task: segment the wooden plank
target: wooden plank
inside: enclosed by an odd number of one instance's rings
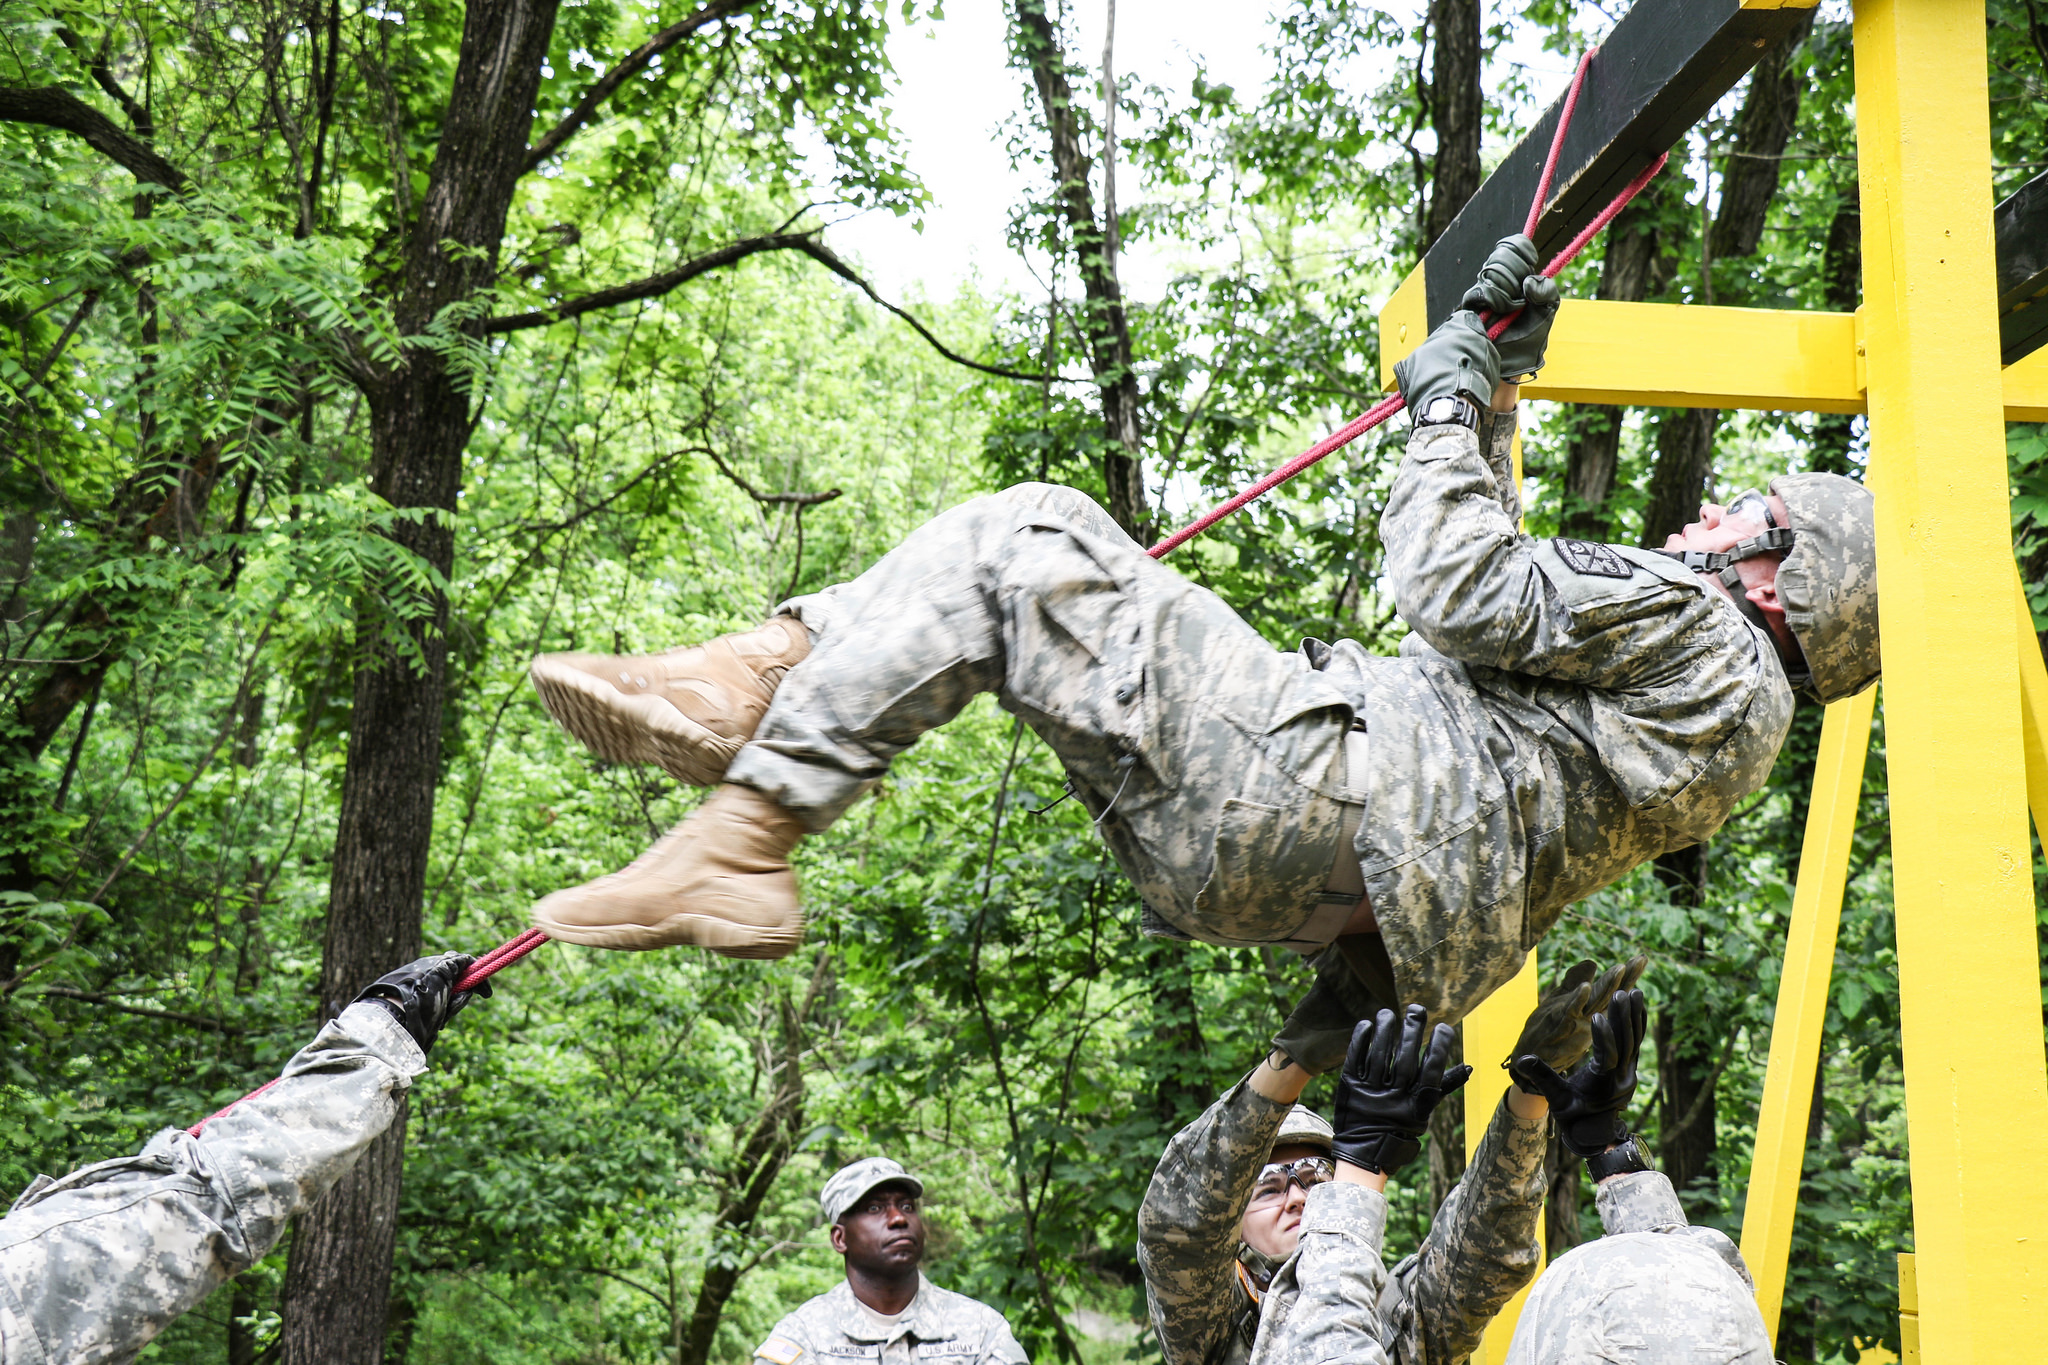
[[[2002,361],[2009,366],[2048,344],[2048,172],[2041,173],[1994,209]]]
[[[1860,322],[1855,315],[1671,304],[1569,299],[1563,303],[1541,376],[1523,389],[1523,397],[1555,401],[1650,406],[1860,413],[1865,410]],[[1393,389],[1392,367],[1425,336],[1423,267],[1418,265],[1381,310],[1381,385]],[[2048,346],[2003,369],[2003,416],[2007,422],[2048,422]]]
[[[2048,1339],[2048,1184],[2048,1074],[2043,1061],[2040,952],[2032,876],[2011,526],[1998,341],[1983,7],[1950,0],[1856,0],[1853,17],[1872,487],[1875,491],[1895,931],[1921,1352],[1936,1365],[2036,1359],[2027,1343]],[[1967,999],[1969,1045],[1957,1046],[1956,1001]]]
[[[1561,307],[1542,372],[1521,390],[1526,399],[1650,406],[1773,409],[1843,413],[1862,412],[1865,402],[1856,365],[1855,315],[1723,307],[1569,299]]]
[[[1756,1284],[1758,1306],[1773,1342],[1777,1336],[1807,1137],[1808,1120],[1819,1056],[1842,906],[1869,743],[1877,688],[1828,705],[1823,723],[1772,1029],[1741,1234],[1741,1252]]]
[[[1639,0],[1609,34],[1593,61],[1562,150],[1549,206],[1533,236],[1545,256],[1554,253],[1604,208],[1634,175],[1675,144],[1751,69],[1764,46],[1796,25],[1813,5],[1756,8],[1731,0]],[[1426,255],[1429,324],[1446,318],[1498,239],[1523,227],[1562,108],[1562,94],[1486,181]]]
[[[1466,1159],[1469,1164],[1506,1089],[1506,1074],[1497,1064],[1509,1055],[1538,1000],[1537,953],[1530,951],[1521,970],[1465,1017],[1462,1027],[1465,1060],[1474,1067],[1474,1077],[1464,1090]],[[1533,1276],[1503,1307],[1486,1328],[1482,1341],[1469,1359],[1468,1365],[1504,1365],[1520,1312],[1535,1281]]]

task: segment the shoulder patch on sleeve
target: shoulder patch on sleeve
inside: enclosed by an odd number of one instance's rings
[[[1560,556],[1569,568],[1582,575],[1621,579],[1633,577],[1634,567],[1610,547],[1602,543],[1559,537],[1552,540]]]
[[[803,1347],[782,1336],[770,1336],[754,1353],[755,1357],[772,1362],[776,1365],[792,1365],[803,1353]]]

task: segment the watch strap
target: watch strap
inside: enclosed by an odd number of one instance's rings
[[[1462,393],[1438,395],[1427,400],[1421,409],[1414,414],[1413,425],[1418,428],[1431,425],[1456,424],[1477,432],[1480,427],[1482,413],[1480,407]]]
[[[1628,1135],[1616,1146],[1585,1158],[1588,1174],[1595,1184],[1612,1176],[1649,1171],[1654,1169],[1644,1156],[1634,1135]]]

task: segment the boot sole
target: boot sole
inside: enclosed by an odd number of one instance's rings
[[[543,656],[530,666],[530,679],[550,715],[574,738],[607,762],[658,766],[678,781],[688,785],[716,786],[744,741],[729,739],[704,727],[658,697],[626,694],[578,669],[557,665]]]
[[[641,951],[680,946],[698,946],[734,959],[775,960],[791,954],[804,940],[804,917],[799,913],[792,924],[767,928],[740,925],[708,915],[680,912],[651,925],[629,924],[601,926],[561,924],[542,912],[544,904],[536,906],[531,917],[533,925],[558,941],[611,949]]]

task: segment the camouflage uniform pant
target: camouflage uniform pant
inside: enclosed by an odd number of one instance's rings
[[[992,692],[1054,750],[1149,910],[1148,927],[1224,944],[1328,941],[1348,909],[1323,898],[1337,848],[1343,804],[1361,799],[1345,782],[1344,747],[1352,716],[1344,698],[1297,654],[1274,649],[1215,596],[1148,557],[1094,502],[1072,489],[1031,483],[972,500],[926,523],[855,581],[785,605],[813,631],[814,651],[786,677],[755,738],[735,759],[727,778],[759,789],[818,831],[832,824],[921,734],[950,720],[978,693]]]

